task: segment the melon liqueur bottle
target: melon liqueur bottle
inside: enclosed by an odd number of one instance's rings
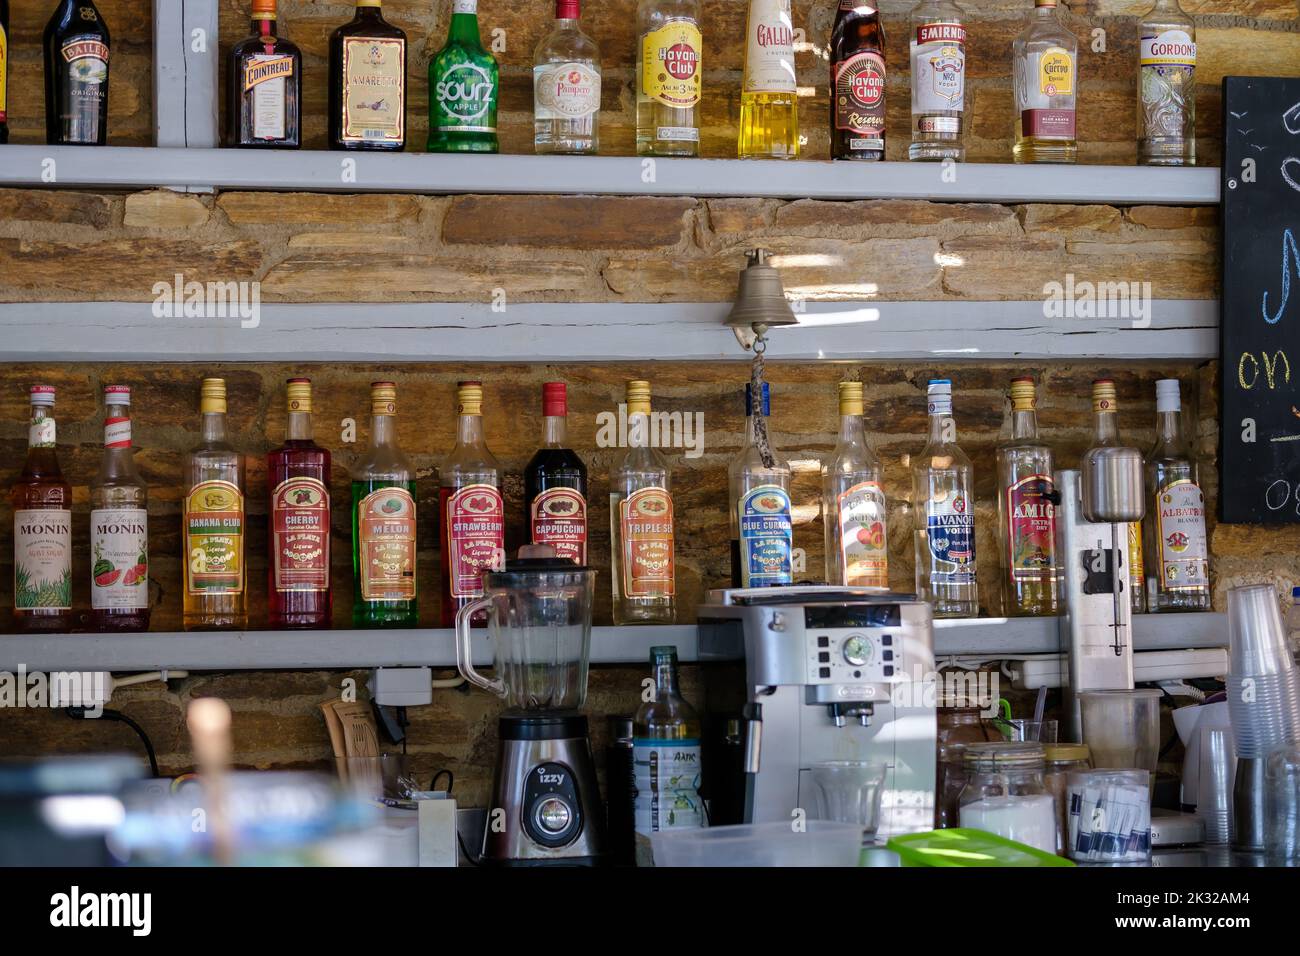
[[[453,10],[447,42],[430,62],[430,116],[427,152],[499,152],[496,124],[499,82],[497,61],[481,44],[477,14],[477,0],[453,0]]]

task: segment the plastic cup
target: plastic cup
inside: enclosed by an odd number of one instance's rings
[[[1265,761],[1266,828],[1265,851],[1272,858],[1284,861],[1300,860],[1300,749],[1290,747],[1276,749]]]
[[[1095,767],[1131,768],[1155,772],[1159,749],[1159,703],[1162,692],[1152,689],[1092,690],[1078,692],[1083,742],[1090,747]]]
[[[1295,671],[1281,614],[1277,592],[1272,585],[1250,585],[1230,589],[1228,593],[1229,652],[1229,674],[1233,676],[1269,675]]]
[[[1202,729],[1199,735],[1199,778],[1197,810],[1205,825],[1205,843],[1210,844],[1230,844],[1232,837],[1232,792],[1235,780],[1236,760],[1231,730],[1211,727]]]

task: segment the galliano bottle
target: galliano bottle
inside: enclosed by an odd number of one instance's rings
[[[1204,495],[1200,487],[1197,465],[1182,431],[1182,414],[1179,382],[1175,378],[1156,382],[1157,404],[1156,441],[1146,460],[1146,480],[1148,499],[1146,554],[1148,609],[1153,612],[1210,610],[1212,605],[1209,576],[1209,556],[1206,531]]]
[[[910,40],[912,139],[909,149],[910,160],[964,160],[965,58],[966,32],[963,10],[950,0],[923,0],[911,13],[911,36]]]
[[[30,388],[30,412],[27,456],[20,476],[11,488],[10,501],[13,510],[14,552],[14,625],[19,632],[68,632],[72,623],[71,605],[72,595],[71,488],[63,476],[56,452],[57,432],[53,414],[56,391],[53,386],[35,385]]]
[[[104,451],[99,472],[91,488],[90,542],[92,559],[91,576],[91,621],[96,632],[148,630],[150,614],[149,599],[149,563],[147,485],[140,477],[135,466],[130,413],[131,392],[127,385],[107,385],[105,389]]]
[[[929,438],[921,453],[912,461],[913,501],[915,517],[916,587],[919,598],[931,602],[935,617],[973,617],[978,615],[973,469],[969,459],[956,443],[956,428],[952,413],[952,386],[950,380],[931,380],[927,389],[929,424]]]
[[[799,130],[797,114],[797,89],[794,58],[794,36],[790,0],[749,0],[738,148],[739,158],[765,158],[796,159],[799,152]]]
[[[1177,0],[1158,0],[1140,23],[1137,126],[1138,134],[1138,163],[1148,165],[1193,165],[1195,161],[1195,75],[1197,52],[1194,21],[1181,8]]]
[[[699,0],[638,0],[636,18],[636,70],[635,81],[637,118],[636,137],[638,155],[646,156],[698,156],[700,140],[700,105],[702,97],[702,44]]]
[[[887,502],[880,463],[867,442],[863,420],[863,385],[859,382],[841,382],[839,388],[840,429],[836,446],[830,457],[822,463],[822,510],[825,533],[826,581],[833,585],[884,589],[888,587],[888,547]]]
[[[539,43],[534,55],[534,113],[535,151],[540,154],[596,154],[599,149],[599,121],[601,98],[601,78],[600,53],[597,44],[580,28],[580,0],[556,0],[554,28]]]
[[[569,446],[567,439],[567,389],[563,382],[543,383],[543,431],[542,444],[524,471],[526,513],[528,517],[531,543],[553,546],[558,557],[570,559],[580,566],[587,565],[588,527],[588,468]]]
[[[1109,379],[1094,380],[1092,387],[1092,396],[1094,415],[1094,427],[1091,447],[1110,447],[1123,445],[1118,432],[1118,406],[1115,382]],[[1137,614],[1146,611],[1143,550],[1143,521],[1127,524],[1127,554],[1129,570],[1128,580],[1131,610]],[[1147,521],[1152,517],[1148,513]]]
[[[745,387],[746,418],[742,450],[729,466],[732,587],[759,587],[792,583],[793,539],[790,494],[791,471],[788,462],[771,448],[767,422],[770,411],[770,392],[768,384],[763,382],[761,403],[755,404],[751,384]],[[765,444],[769,453],[765,462],[762,449]]]
[[[1012,432],[1011,439],[1000,444],[997,451],[999,489],[998,508],[998,532],[1004,613],[1010,616],[1058,614],[1058,570],[1056,564],[1056,510],[1051,449],[1038,439],[1035,383],[1032,377],[1020,377],[1011,382]]]
[[[497,112],[499,89],[499,69],[496,59],[482,46],[477,15],[477,0],[454,0],[447,42],[429,62],[430,106],[430,114],[427,152],[471,152],[494,153],[498,151]]]

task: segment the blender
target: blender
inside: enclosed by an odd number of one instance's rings
[[[482,848],[482,862],[509,865],[589,865],[601,862],[605,851],[602,815],[585,714],[579,713],[586,695],[595,571],[555,557],[552,550],[529,546],[500,570],[484,572],[482,597],[462,607],[456,615],[457,666],[463,678],[507,701],[499,722],[499,749]],[[470,628],[473,615],[486,611],[488,638],[493,648],[495,677],[487,679],[472,667]],[[550,557],[532,557],[539,551],[552,553]]]

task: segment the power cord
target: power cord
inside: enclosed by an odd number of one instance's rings
[[[152,776],[156,778],[160,776],[155,749],[150,739],[142,727],[134,720],[122,712],[106,708],[100,710],[97,715],[90,714],[86,707],[67,707],[64,712],[70,717],[77,719],[106,719],[122,723],[134,731],[139,738],[146,752],[150,767]]]

